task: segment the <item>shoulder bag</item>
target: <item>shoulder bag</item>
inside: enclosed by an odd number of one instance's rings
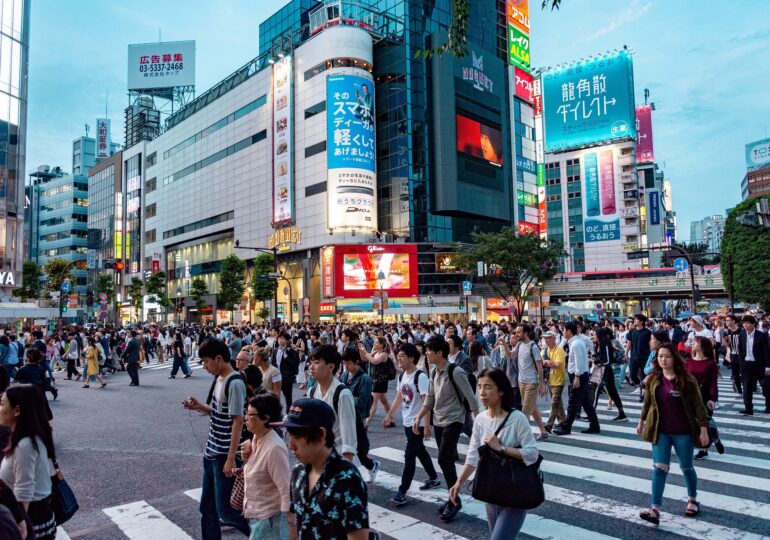
[[[528,510],[536,508],[545,500],[543,482],[543,476],[539,466],[543,459],[541,454],[535,463],[528,466],[521,460],[508,457],[494,451],[486,444],[478,449],[480,459],[472,485],[472,497],[480,501],[498,506]],[[511,414],[511,411],[495,432],[496,437],[506,424]]]
[[[52,488],[50,499],[50,505],[55,517],[57,526],[63,524],[73,517],[80,507],[72,490],[58,469],[58,465],[54,464],[57,471],[51,478]]]

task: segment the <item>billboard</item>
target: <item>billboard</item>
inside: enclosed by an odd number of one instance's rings
[[[273,66],[272,92],[273,118],[273,217],[272,221],[274,227],[292,222],[293,218],[293,147],[293,140],[292,109],[293,105],[292,84],[292,59],[290,55],[277,61]]]
[[[526,34],[530,34],[530,23],[529,0],[507,0],[506,7],[508,24],[512,25]]]
[[[509,63],[529,73],[531,69],[530,42],[529,35],[518,28],[509,22],[508,29]]]
[[[769,138],[747,144],[746,147],[746,163],[748,171],[759,169],[765,167],[770,166],[770,138]]]
[[[649,201],[649,212],[648,212],[651,225],[658,225],[661,223],[660,210],[660,195],[658,191],[651,191],[648,193]]]
[[[108,158],[110,155],[111,137],[110,130],[111,124],[109,119],[97,118],[96,123],[96,159],[100,160]]]
[[[529,73],[517,67],[514,68],[515,84],[515,95],[529,103],[533,103],[533,76]]]
[[[546,72],[542,75],[545,152],[555,152],[599,142],[636,137],[636,125],[634,114],[633,70],[632,61],[626,50],[617,53],[605,55]]]
[[[417,295],[418,289],[417,260],[417,246],[413,244],[377,244],[373,245],[335,245],[335,262],[336,294],[337,298],[367,298],[380,294],[380,286],[393,297],[412,297]]]
[[[335,250],[333,246],[326,246],[321,249],[321,261],[322,283],[322,296],[325,298],[332,298],[335,296],[334,277],[334,264]]]
[[[652,123],[652,105],[644,105],[636,108],[636,126],[637,136],[636,157],[637,163],[643,163],[654,162],[654,153]]]
[[[502,134],[499,130],[483,124],[459,114],[456,114],[456,121],[457,129],[456,142],[457,150],[462,153],[470,155],[488,162],[497,166],[502,166],[503,162],[503,157]]]
[[[329,74],[326,79],[327,111],[328,227],[332,229],[376,230],[376,178],[374,104],[374,83],[371,75],[358,69],[356,74]]]
[[[621,236],[619,215],[617,201],[621,198],[622,184],[616,180],[616,169],[618,161],[615,156],[615,147],[603,147],[602,149],[585,151],[581,157],[584,170],[584,219],[585,243],[591,243],[620,240]]]
[[[156,89],[195,85],[195,41],[178,41],[128,45],[128,64],[127,81],[129,90]]]

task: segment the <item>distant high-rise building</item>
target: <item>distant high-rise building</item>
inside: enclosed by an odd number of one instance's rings
[[[706,245],[709,252],[719,252],[721,248],[721,241],[724,230],[725,218],[721,215],[713,215],[691,223],[690,234],[690,243]]]
[[[770,138],[767,138],[746,144],[746,159],[747,171],[741,183],[741,194],[742,200],[770,193]]]

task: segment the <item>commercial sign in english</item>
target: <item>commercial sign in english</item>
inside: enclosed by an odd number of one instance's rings
[[[747,170],[751,171],[770,166],[770,138],[750,143],[746,145],[746,160]]]

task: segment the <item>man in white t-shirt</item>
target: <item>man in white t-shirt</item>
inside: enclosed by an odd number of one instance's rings
[[[392,417],[400,404],[402,408],[402,419],[407,441],[405,452],[405,465],[402,473],[401,484],[398,490],[391,499],[398,507],[407,502],[406,494],[414,477],[417,458],[430,477],[420,486],[420,490],[429,490],[440,486],[437,473],[423,441],[430,436],[430,424],[426,415],[425,428],[419,427],[419,434],[413,433],[413,426],[422,407],[424,398],[428,391],[429,383],[428,374],[417,369],[416,365],[420,358],[420,353],[414,345],[408,343],[400,346],[396,357],[399,367],[404,371],[398,380],[396,396],[390,409],[383,420],[384,428],[392,424]]]
[[[690,330],[688,334],[686,345],[685,345],[687,349],[691,350],[694,344],[696,336],[705,337],[711,340],[713,346],[715,339],[713,332],[705,326],[703,318],[698,315],[693,315],[690,319],[689,324]]]

